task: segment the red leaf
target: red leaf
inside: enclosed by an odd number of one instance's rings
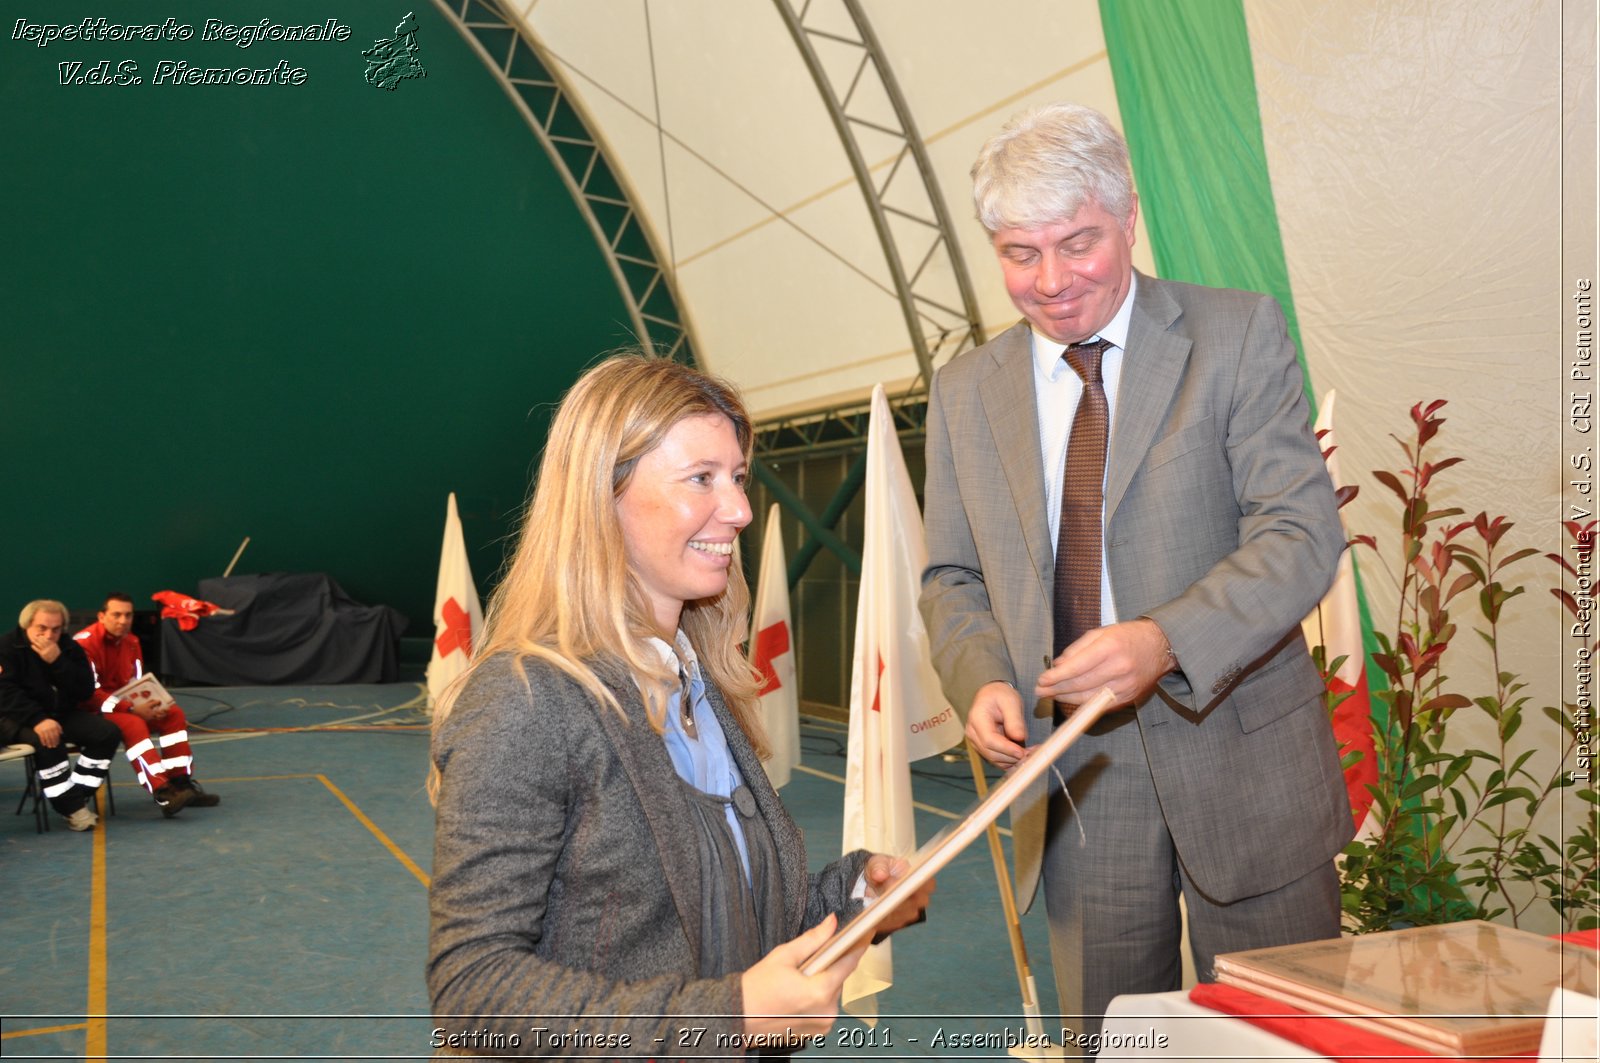
[[[1411,501],[1409,495],[1395,475],[1385,470],[1376,470],[1373,474],[1376,479],[1391,490],[1403,504],[1407,504]]]
[[[1459,594],[1468,589],[1476,582],[1476,577],[1471,573],[1463,573],[1455,579],[1447,591],[1444,599],[1447,604]]]

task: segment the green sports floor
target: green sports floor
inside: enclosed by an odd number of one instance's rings
[[[5,1059],[212,1060],[238,1059],[415,1060],[431,1056],[433,1031],[423,977],[433,817],[426,795],[427,733],[419,684],[209,689],[175,691],[190,718],[198,779],[223,800],[216,808],[190,808],[168,821],[137,785],[120,752],[111,774],[118,809],[91,832],[73,833],[54,815],[51,832],[37,834],[31,814],[12,815],[24,785],[21,761],[0,764],[0,1052]],[[935,1033],[996,1033],[1022,1027],[1020,996],[989,850],[979,843],[941,873],[929,922],[895,937],[896,983],[877,999],[881,1018],[874,1030],[843,1016],[827,1047],[807,1050],[798,1059],[1005,1059],[1004,1049],[963,1051],[936,1046]],[[805,834],[814,868],[839,853],[846,733],[841,722],[802,717],[803,763],[782,795]],[[919,840],[930,836],[975,800],[967,761],[932,758],[912,766]],[[1022,921],[1048,1029],[1055,1000],[1040,908]]]

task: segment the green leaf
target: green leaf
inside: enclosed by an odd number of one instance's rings
[[[1454,758],[1442,777],[1441,786],[1447,789],[1451,788],[1455,781],[1471,766],[1471,758],[1464,756]]]
[[[1409,800],[1424,793],[1430,789],[1438,787],[1439,783],[1439,777],[1435,775],[1423,775],[1411,781],[1404,789],[1401,794],[1402,800]]]
[[[1571,732],[1573,725],[1567,714],[1553,706],[1545,705],[1541,710],[1545,716],[1555,723],[1562,727],[1563,731]]]
[[[1536,749],[1530,749],[1525,751],[1516,758],[1508,772],[1509,777],[1514,777],[1519,774],[1527,775],[1532,778],[1531,774],[1527,773],[1522,770],[1523,766],[1537,751]]]
[[[1500,791],[1490,796],[1484,805],[1485,809],[1492,808],[1519,799],[1530,801],[1534,800],[1534,795],[1524,787],[1512,787]]]

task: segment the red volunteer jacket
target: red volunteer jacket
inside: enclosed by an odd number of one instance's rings
[[[122,699],[114,697],[113,692],[142,675],[142,648],[138,638],[131,632],[119,639],[109,636],[100,622],[96,622],[73,636],[75,642],[83,649],[95,672],[96,686],[90,698],[81,704],[83,708],[109,713],[123,706]]]

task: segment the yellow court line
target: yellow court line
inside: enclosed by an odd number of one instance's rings
[[[82,1024],[0,1034],[0,1038],[78,1029],[86,1029],[85,1059],[107,1059],[107,1036],[106,849],[106,797],[103,789],[95,794],[100,820],[94,829],[92,872],[88,982],[86,1014],[88,1021]],[[341,791],[324,775],[316,772],[277,775],[238,777],[213,780],[222,783],[316,778],[321,781],[379,840],[387,849],[427,887],[430,881],[428,876]]]
[[[426,887],[431,885],[430,879],[401,848],[392,841],[377,825],[358,808],[356,804],[324,775],[319,773],[314,776],[323,783],[351,812],[391,853],[404,866]]]
[[[0,1032],[0,1041],[22,1037],[75,1031],[87,1029],[88,1023],[77,1023],[75,1024],[36,1028],[4,1032]]]
[[[92,866],[91,914],[87,989],[85,1059],[105,1059],[107,1048],[107,1025],[105,1017],[107,1011],[106,874],[106,831],[107,797],[102,789],[96,792],[96,807],[100,818],[94,828]]]

